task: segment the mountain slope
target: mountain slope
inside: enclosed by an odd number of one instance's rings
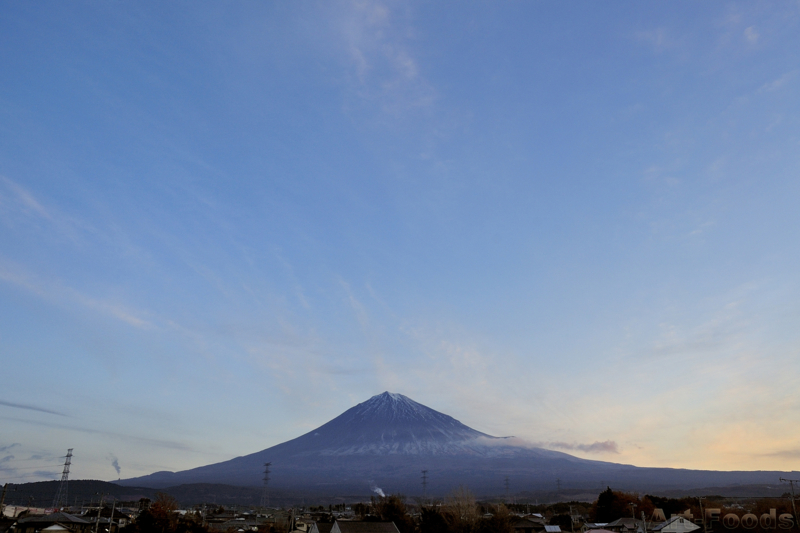
[[[451,417],[438,412],[399,394],[384,392],[354,407],[322,426],[302,436],[273,448],[276,452],[284,446],[296,453],[342,456],[347,455],[423,454],[456,453],[465,451],[466,443],[472,442],[481,437],[493,438],[468,427]]]
[[[428,470],[430,494],[442,494],[461,484],[485,493],[502,493],[505,477],[520,491],[554,486],[557,479],[565,486],[599,489],[604,483],[623,488],[645,490],[652,488],[683,488],[740,483],[775,483],[782,472],[721,472],[647,468],[581,459],[567,454],[535,447],[521,446],[516,439],[494,437],[475,430],[449,416],[429,408],[402,395],[384,392],[354,407],[309,433],[259,452],[218,463],[175,473],[162,472],[118,482],[127,485],[162,487],[188,483],[221,483],[245,486],[261,485],[264,462],[272,463],[271,486],[319,493],[368,492],[370,486],[379,485],[389,490],[417,494],[421,492],[420,470]]]

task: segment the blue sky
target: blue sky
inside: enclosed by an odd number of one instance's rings
[[[260,450],[298,436],[384,389],[404,394],[488,434],[508,435],[585,457],[639,465],[723,469],[800,469],[800,290],[798,286],[800,169],[800,6],[797,2],[611,3],[583,2],[434,3],[357,1],[316,3],[3,3],[0,9],[0,359],[4,378],[0,396],[0,473],[3,483],[55,478],[66,448],[74,448],[73,477],[107,479],[189,468]]]

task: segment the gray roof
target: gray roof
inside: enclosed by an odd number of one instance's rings
[[[523,520],[527,520],[538,524],[544,525],[544,519],[541,515],[533,514],[532,515],[528,515],[520,518]]]
[[[263,523],[253,519],[232,519],[224,522],[223,521],[223,525],[230,527],[234,527],[238,525],[257,526]]]
[[[626,517],[622,517],[615,520],[606,524],[606,527],[619,527],[621,526],[629,528],[635,528],[638,523],[640,523],[640,520]]]
[[[529,518],[522,518],[515,521],[514,520],[513,527],[520,529],[540,528],[544,525],[542,520],[536,520]]]
[[[545,525],[544,527],[546,533],[561,533],[561,529],[559,525]]]
[[[347,521],[337,520],[335,523],[338,527],[341,533],[399,533],[399,531],[393,522],[367,522]]]
[[[19,524],[57,523],[90,524],[90,522],[76,516],[67,513],[59,512],[58,512],[47,515],[41,515],[24,517],[18,520]]]
[[[687,523],[691,526],[697,526],[691,520],[687,519],[684,516],[676,515],[650,529],[653,531],[659,531],[668,525],[680,519],[685,519]],[[698,525],[695,529],[699,529]]]

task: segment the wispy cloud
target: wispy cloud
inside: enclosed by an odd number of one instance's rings
[[[2,419],[30,425],[34,425],[96,435],[103,435],[121,439],[128,441],[134,441],[154,447],[188,451],[192,449],[185,444],[180,442],[158,439],[154,439],[99,430],[71,425],[60,424],[9,417],[0,417]]]
[[[27,214],[35,215],[48,220],[52,220],[53,218],[49,211],[27,190],[20,185],[5,176],[0,175],[0,182],[11,195],[16,204]]]
[[[676,48],[679,44],[679,40],[672,35],[666,28],[652,28],[654,29],[642,30],[635,32],[634,37],[637,41],[650,45],[654,51],[659,53],[671,49]]]
[[[48,470],[36,470],[30,474],[30,477],[35,479],[46,478],[56,478],[60,475],[58,471]]]
[[[753,286],[745,285],[737,292],[732,293],[729,300],[722,305],[704,321],[687,329],[683,326],[667,322],[660,324],[661,333],[652,346],[649,355],[653,357],[682,357],[718,354],[726,347],[733,345],[748,326],[747,320],[741,310],[742,301],[745,297],[746,293],[753,290]]]
[[[0,459],[0,471],[5,479],[17,483],[21,483],[46,479],[54,479],[58,477],[64,461],[64,456],[39,449],[31,449],[21,444],[14,444],[10,446],[17,449],[15,454],[5,454]],[[4,420],[13,420],[8,418]]]
[[[614,441],[610,440],[602,441],[596,441],[590,444],[574,442],[544,441],[537,442],[524,439],[518,437],[490,438],[480,437],[478,440],[481,444],[491,446],[509,446],[532,449],[557,449],[573,451],[579,451],[587,453],[607,453],[620,454],[619,445]]]
[[[88,296],[74,289],[64,289],[71,297],[75,301],[90,309],[97,311],[108,316],[111,316],[119,320],[137,328],[150,328],[154,326],[151,322],[141,317],[142,313],[131,310],[120,304],[91,297]]]
[[[73,288],[65,286],[54,280],[46,281],[37,277],[18,266],[0,259],[0,280],[15,285],[51,302],[72,305],[77,304],[107,316],[111,316],[132,326],[139,328],[150,328],[155,326],[152,322],[142,317],[144,313],[132,310],[121,304],[87,295]]]
[[[542,399],[550,385],[544,382],[533,391],[526,385],[534,378],[526,365],[515,366],[518,380],[512,382],[507,379],[507,367],[515,361],[513,353],[498,353],[496,348],[486,346],[471,332],[454,323],[446,324],[416,319],[413,324],[404,323],[400,330],[406,338],[400,337],[395,341],[408,347],[407,351],[416,355],[417,360],[411,365],[408,353],[399,363],[390,358],[378,370],[378,378],[383,384],[412,395],[419,391],[421,397],[441,401],[440,408],[478,430],[495,435],[508,435],[521,427],[535,425],[549,416],[569,416],[559,411],[559,406]],[[439,389],[439,383],[448,383],[447,394],[437,398],[431,397],[431,391]],[[536,405],[536,415],[531,415],[531,405]],[[501,358],[507,362],[503,366],[495,362]],[[496,416],[498,412],[504,413],[502,419]],[[519,398],[524,396],[527,400],[520,403]]]
[[[369,323],[368,315],[365,306],[357,299],[348,283],[340,279],[339,283],[346,293],[347,301],[354,313],[358,322],[363,330],[366,331]]]
[[[349,60],[357,85],[354,91],[363,99],[376,102],[386,112],[397,114],[413,108],[425,107],[434,103],[436,92],[422,74],[408,43],[410,35],[414,33],[406,21],[401,21],[385,3],[369,1],[356,1],[348,4],[340,19],[339,28],[346,47]]]
[[[786,450],[780,450],[775,452],[760,454],[761,457],[780,458],[780,459],[795,460],[800,459],[800,449],[790,449]]]
[[[57,208],[38,198],[30,191],[17,182],[6,176],[0,175],[0,221],[11,227],[22,225],[23,221],[27,225],[39,226],[39,235],[45,239],[52,239],[54,235],[68,242],[76,243],[84,241],[82,234],[90,233],[94,234],[98,233],[93,227],[80,220],[62,212]]]
[[[596,441],[590,444],[579,443],[555,442],[544,443],[545,447],[549,447],[566,450],[581,451],[588,453],[608,453],[619,454],[620,452],[618,444],[614,441],[610,440],[604,441]]]
[[[753,44],[757,44],[759,39],[759,34],[753,26],[749,26],[744,30],[743,34],[748,43]]]
[[[34,281],[31,276],[26,274],[19,268],[17,268],[7,263],[0,262],[0,280],[9,283],[33,293],[38,296],[43,297],[47,296],[47,291],[39,284]]]
[[[0,405],[13,408],[20,409],[35,411],[50,414],[66,417],[70,415],[57,411],[36,406],[27,404],[22,404],[4,401],[0,399]],[[4,449],[0,447],[0,451],[4,451]]]
[[[15,459],[15,455],[7,454],[0,458],[0,472],[4,472],[3,473],[5,477],[12,476],[18,473],[18,469],[13,467],[10,462]]]
[[[793,70],[785,73],[776,79],[772,81],[766,83],[761,86],[758,91],[761,92],[773,92],[781,89],[797,76],[798,70]]]

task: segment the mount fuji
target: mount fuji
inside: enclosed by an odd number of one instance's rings
[[[484,494],[502,494],[506,478],[515,491],[555,488],[557,479],[564,487],[595,489],[607,484],[631,490],[680,489],[738,484],[775,483],[785,472],[746,471],[732,472],[639,467],[578,458],[568,454],[520,444],[520,439],[495,437],[470,428],[452,417],[429,408],[400,394],[384,392],[352,408],[320,427],[294,439],[261,451],[222,462],[178,472],[159,472],[118,482],[123,485],[159,488],[192,483],[215,483],[244,486],[261,486],[265,462],[271,463],[270,488],[308,491],[321,494],[364,493],[377,485],[390,492],[403,492],[410,495],[422,494],[421,471],[427,470],[429,495],[445,494],[461,484]]]

